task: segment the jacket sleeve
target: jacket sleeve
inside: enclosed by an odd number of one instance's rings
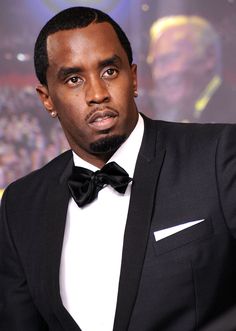
[[[0,223],[0,330],[3,331],[15,330],[20,331],[48,331],[48,327],[35,307],[28,289],[27,282],[22,266],[8,226],[7,211],[7,189],[4,193],[1,204]]]
[[[231,234],[236,240],[236,125],[226,125],[219,140],[216,156],[216,172],[218,188],[219,195],[222,212],[224,216],[225,222]]]

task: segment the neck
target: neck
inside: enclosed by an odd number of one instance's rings
[[[115,151],[108,153],[90,154],[80,153],[82,152],[75,150],[77,149],[73,149],[74,152],[81,158],[85,161],[96,167],[100,169],[105,165],[110,158],[111,158]]]
[[[105,165],[112,156],[115,153],[114,152],[107,154],[103,155],[99,155],[99,158],[98,155],[95,156],[89,159],[91,160],[84,160],[86,161],[100,169]]]

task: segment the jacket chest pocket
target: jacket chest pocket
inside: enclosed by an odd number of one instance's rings
[[[164,230],[160,231],[153,231],[153,237],[152,239],[154,251],[156,256],[159,256],[166,253],[183,248],[187,250],[189,245],[193,246],[198,244],[201,240],[205,239],[213,234],[213,229],[211,219],[208,219],[182,224],[165,230],[167,233],[164,238],[158,239],[161,236],[155,235]]]

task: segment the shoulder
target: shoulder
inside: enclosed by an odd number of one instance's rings
[[[56,179],[60,178],[61,174],[65,168],[72,158],[72,153],[70,149],[55,158],[41,168],[32,172],[25,176],[16,180],[7,187],[6,191],[21,192],[26,195],[27,190],[29,191],[38,190],[51,179]]]
[[[210,124],[188,123],[181,123],[152,120],[144,116],[145,130],[145,136],[148,136],[157,141],[157,146],[158,146],[170,151],[170,155],[174,156],[178,155],[182,157],[184,154],[187,158],[191,156],[196,157],[204,157],[208,159],[209,155],[213,156],[217,151],[224,152],[228,152],[230,147],[232,153],[236,153],[236,124]]]
[[[229,124],[221,123],[223,124],[215,123],[186,123],[170,122],[157,120],[153,120],[145,116],[144,115],[145,130],[150,131],[152,127],[152,129],[160,136],[166,140],[175,142],[176,143],[181,140],[191,142],[195,141],[204,142],[209,141],[207,142],[218,140],[221,136],[229,133],[236,137],[236,124]]]

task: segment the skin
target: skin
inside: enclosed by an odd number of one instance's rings
[[[134,100],[134,93],[137,89],[137,68],[135,64],[130,65],[126,54],[111,24],[105,23],[92,23],[86,28],[58,31],[47,38],[47,49],[49,61],[49,66],[47,72],[47,86],[39,85],[36,89],[44,106],[49,113],[57,115],[71,148],[82,158],[88,162],[100,168],[104,165],[115,151],[115,149],[106,153],[95,153],[91,148],[91,143],[116,136],[124,136],[128,137],[133,130],[137,122],[138,114]]]

